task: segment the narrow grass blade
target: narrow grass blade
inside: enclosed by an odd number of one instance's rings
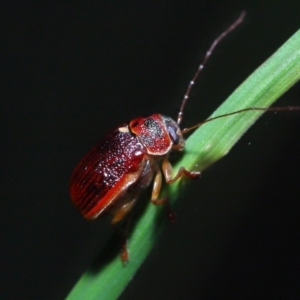
[[[116,299],[130,281],[147,256],[154,244],[163,227],[165,215],[160,219],[160,209],[149,204],[144,212],[137,220],[130,237],[129,249],[130,253],[130,262],[124,267],[117,255],[97,269],[93,267],[84,273],[68,296],[68,300],[81,299]],[[216,116],[248,107],[267,107],[271,105],[285,92],[300,79],[300,31],[298,31],[269,59],[241,84],[225,102],[211,116]],[[227,154],[247,129],[264,113],[260,111],[250,111],[210,122],[202,126],[191,135],[187,141],[185,153],[182,160],[176,164],[175,171],[180,166],[184,166],[188,169],[196,170],[202,170]],[[171,198],[175,199],[181,188],[181,184],[173,184],[167,190]]]

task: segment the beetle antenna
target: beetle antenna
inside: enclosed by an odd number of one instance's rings
[[[208,60],[215,48],[223,38],[236,28],[243,20],[245,16],[246,12],[244,11],[240,14],[239,18],[224,31],[216,38],[206,53],[204,58],[201,64],[199,65],[197,70],[192,79],[189,83],[188,87],[184,95],[180,109],[179,113],[178,114],[177,122],[178,126],[181,123],[183,115],[183,110],[188,99],[193,86],[198,77]]]
[[[183,129],[180,133],[185,134],[190,131],[197,128],[206,123],[214,120],[217,119],[229,116],[240,113],[248,111],[256,110],[265,111],[276,111],[274,112],[281,111],[289,111],[300,110],[300,107],[290,106],[286,106],[288,107],[272,107],[268,108],[254,107],[245,108],[240,110],[225,114],[214,117],[207,119],[206,120],[196,124],[195,125],[188,128]]]

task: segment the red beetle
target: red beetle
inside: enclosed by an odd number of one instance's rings
[[[183,168],[179,172],[173,179],[172,176],[172,167],[168,160],[168,155],[171,150],[176,150],[181,151],[184,147],[184,141],[179,127],[175,121],[168,117],[159,114],[155,114],[144,118],[140,117],[133,120],[128,124],[122,124],[109,133],[82,159],[73,172],[71,182],[71,198],[84,216],[89,219],[94,219],[104,212],[111,211],[114,215],[112,223],[118,222],[130,211],[139,195],[140,190],[148,186],[155,176],[154,185],[151,198],[152,204],[161,204],[164,200],[158,200],[162,180],[162,176],[158,163],[162,161],[162,169],[167,182],[171,183],[178,179],[183,173],[190,177],[198,177],[200,173],[194,172],[190,172]]]
[[[158,114],[154,114],[148,117],[140,117],[118,126],[110,132],[93,148],[82,159],[76,167],[71,177],[70,194],[72,200],[86,219],[94,219],[105,212],[111,212],[114,216],[112,220],[113,225],[119,221],[130,211],[137,199],[141,190],[149,185],[155,176],[151,199],[152,203],[156,205],[163,203],[164,199],[158,199],[162,181],[162,176],[159,164],[162,163],[162,170],[167,183],[173,183],[183,175],[193,178],[199,177],[200,172],[191,172],[182,167],[176,175],[172,178],[172,167],[167,157],[172,150],[183,151],[185,142],[183,135],[188,129],[181,131],[179,125],[181,121],[183,109],[190,93],[191,88],[213,50],[220,40],[237,26],[244,19],[244,12],[240,17],[225,31],[216,39],[210,48],[189,85],[184,97],[178,117],[177,122],[169,117]]]

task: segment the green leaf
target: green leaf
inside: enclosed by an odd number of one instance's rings
[[[79,299],[116,299],[122,292],[133,277],[153,247],[166,222],[165,214],[161,214],[159,208],[149,204],[143,213],[136,222],[130,236],[129,244],[130,260],[127,265],[123,267],[118,254],[111,258],[103,257],[105,263],[100,267],[93,266],[84,273],[67,297],[68,300]],[[248,107],[269,107],[285,92],[300,79],[300,29],[271,57],[240,85],[224,103],[215,111],[211,117],[224,114]],[[212,121],[200,127],[189,137],[186,143],[185,154],[174,168],[175,173],[181,165],[190,170],[203,170],[227,154],[232,147],[247,130],[261,115],[264,111],[250,111]],[[182,188],[182,182],[169,185],[167,193],[173,201],[175,199]]]

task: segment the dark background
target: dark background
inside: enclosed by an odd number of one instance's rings
[[[237,18],[242,9],[248,10],[245,22],[217,48],[196,86],[185,111],[185,125],[192,124],[204,119],[254,70],[300,27],[300,5],[298,0],[264,1],[163,1],[140,3],[129,1],[87,3],[78,6],[64,0],[58,5],[48,2],[5,1],[1,9],[1,47],[4,52],[1,56],[1,196],[1,299],[63,299],[86,268],[90,266],[113,233],[108,220],[86,222],[70,202],[68,192],[69,178],[73,168],[84,153],[111,128],[134,117],[159,112],[175,117],[188,82],[207,49],[215,37]],[[200,181],[191,183],[175,208],[177,215],[176,223],[167,227],[153,251],[123,294],[120,299],[220,299],[226,296],[232,299],[294,299],[300,296],[300,261],[299,228],[300,204],[298,194],[300,161],[299,111],[278,114],[268,113],[255,124],[226,157],[207,170]],[[277,105],[300,105],[300,83],[279,100]],[[150,197],[147,191],[143,198]]]

